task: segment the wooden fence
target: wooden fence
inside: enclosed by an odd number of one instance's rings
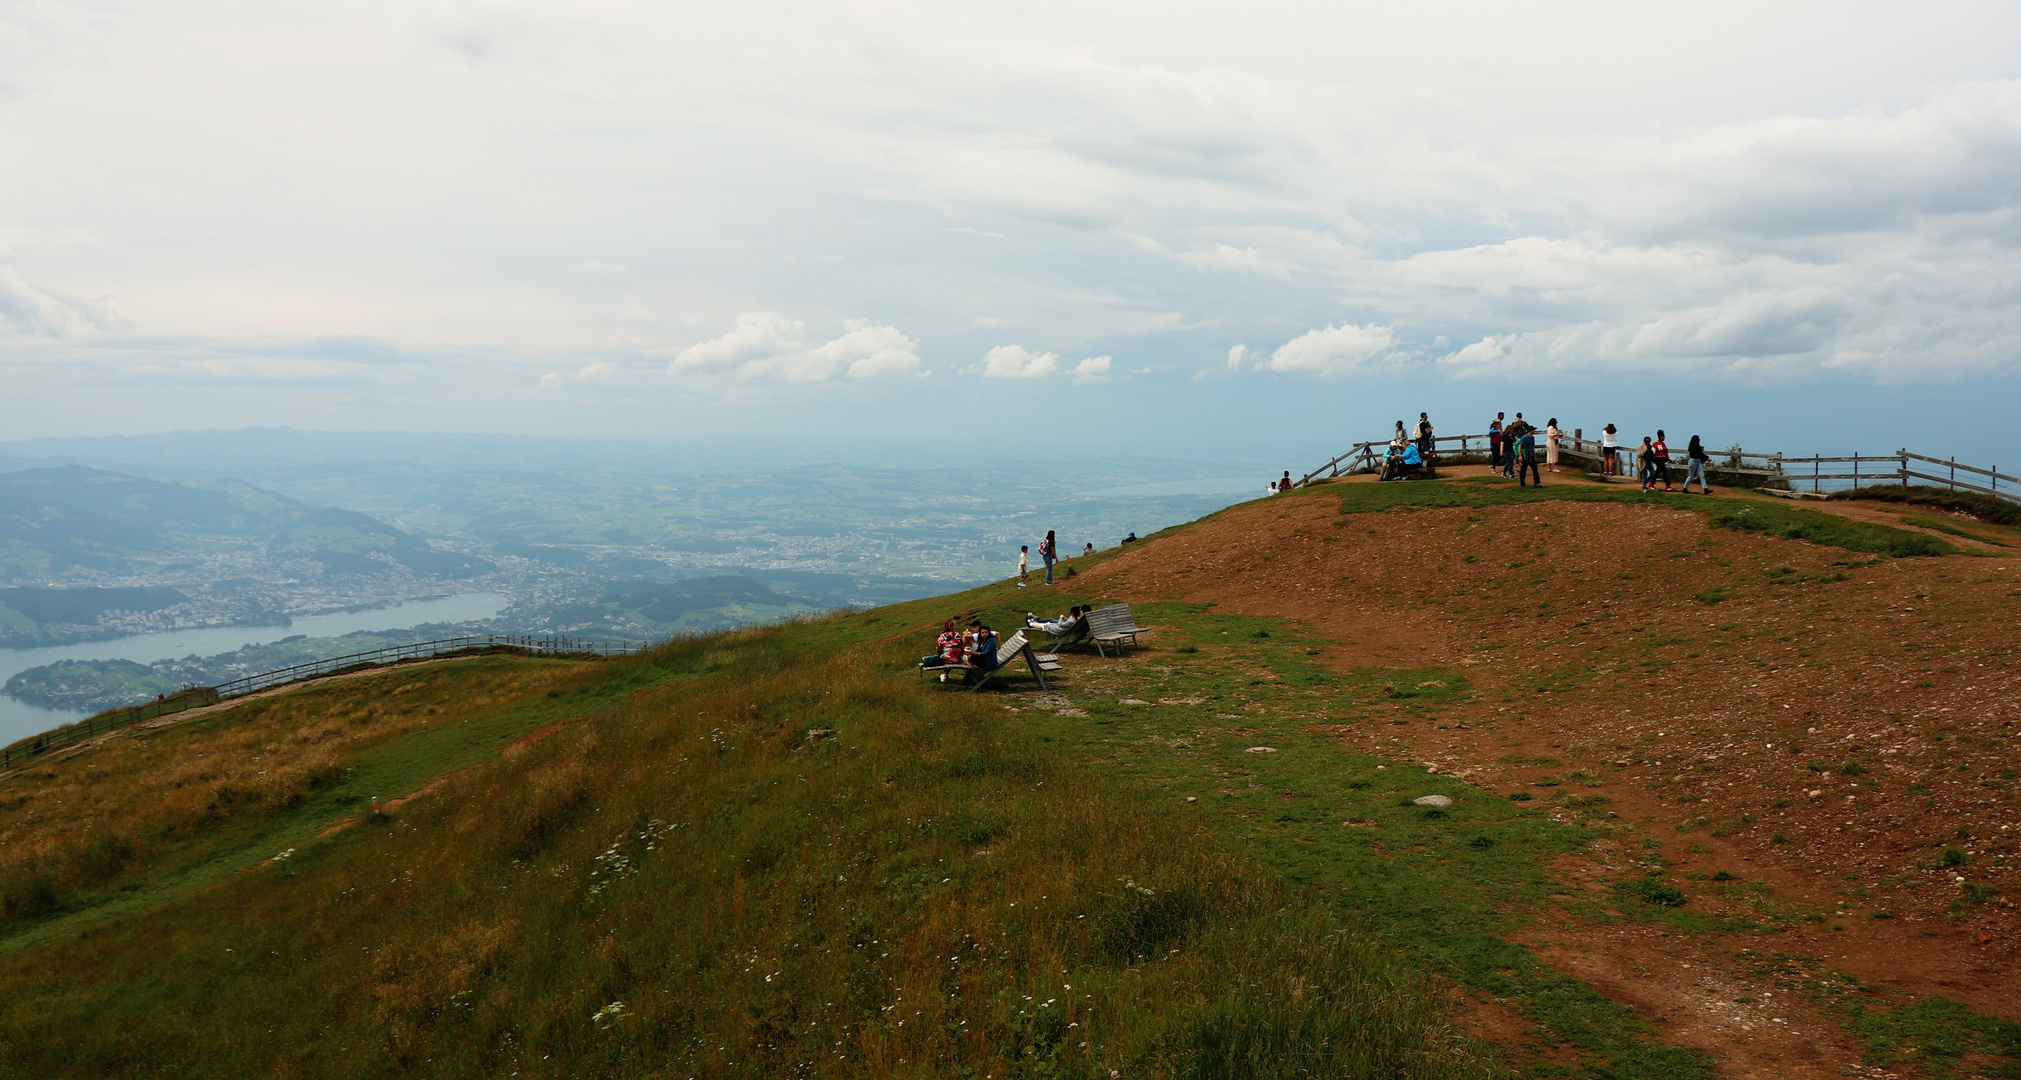
[[[1795,485],[1807,483],[1818,493],[1826,481],[1909,485],[1914,479],[2021,503],[2021,479],[2001,472],[1914,453],[1904,449],[1888,455],[1788,457],[1780,453],[1762,453],[1733,448],[1709,452],[1712,469],[1724,482],[1795,489]],[[1318,480],[1379,469],[1389,444],[1387,439],[1359,442],[1304,476],[1298,487]],[[1486,433],[1434,438],[1434,455],[1486,453],[1489,445]],[[1560,437],[1560,456],[1583,459],[1598,464],[1603,456],[1600,441],[1584,438],[1582,429]],[[1637,446],[1618,445],[1617,462],[1631,472]],[[1672,468],[1683,466],[1681,452],[1673,449]],[[1835,472],[1823,473],[1824,465],[1833,465]]]
[[[339,672],[463,652],[507,652],[554,656],[609,656],[633,654],[652,647],[654,643],[601,641],[498,635],[473,635],[384,647],[348,655],[300,663],[231,680],[214,687],[186,687],[162,699],[127,708],[111,710],[0,749],[0,770],[27,758],[144,720],[249,694],[277,686]]]

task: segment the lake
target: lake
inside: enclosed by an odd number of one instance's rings
[[[245,645],[262,644],[297,635],[332,637],[354,632],[410,628],[419,624],[487,619],[495,616],[507,604],[504,596],[494,593],[473,593],[358,612],[344,612],[296,618],[290,626],[205,628],[138,635],[104,641],[19,650],[0,650],[0,683],[24,670],[64,660],[124,659],[143,664],[193,655],[208,656],[232,651]],[[83,718],[88,713],[46,709],[0,694],[0,746]]]

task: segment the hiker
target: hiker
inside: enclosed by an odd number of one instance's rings
[[[1286,470],[1278,484],[1278,490],[1280,493],[1287,492],[1293,489],[1294,484],[1289,475],[1288,470]]]
[[[1636,458],[1642,493],[1648,493],[1655,473],[1654,457],[1651,439],[1645,436],[1637,453]]]
[[[1029,574],[1028,561],[1029,545],[1021,545],[1018,563],[1018,589],[1026,588]]]
[[[1610,478],[1618,473],[1618,455],[1619,449],[1617,427],[1609,422],[1603,429],[1601,450],[1602,458],[1602,475]]]
[[[1137,542],[1138,538],[1132,529],[1122,540],[1121,543],[1126,544]]]
[[[937,640],[937,652],[920,660],[921,667],[934,667],[961,666],[964,652],[964,637],[957,629],[956,619],[950,618],[943,622],[942,631]],[[945,674],[940,678],[945,682]]]
[[[1518,412],[1514,420],[1503,431],[1504,450],[1501,474],[1506,478],[1516,478],[1518,462],[1518,456],[1515,451],[1515,447],[1530,429],[1521,412]]]
[[[1657,474],[1661,476],[1665,492],[1673,491],[1671,475],[1669,469],[1670,457],[1663,430],[1659,429],[1651,446],[1652,459]]]
[[[1683,492],[1688,493],[1694,479],[1700,486],[1702,495],[1712,495],[1705,477],[1705,469],[1709,464],[1709,458],[1698,435],[1692,435],[1689,440],[1687,448],[1687,477],[1683,485]]]
[[[1433,454],[1434,445],[1433,426],[1425,412],[1421,412],[1419,421],[1416,428],[1417,441],[1419,445],[1420,454],[1429,462]]]
[[[1546,458],[1545,463],[1551,472],[1558,473],[1560,442],[1563,436],[1563,431],[1559,428],[1557,418],[1551,418],[1548,422],[1545,430],[1546,436]]]
[[[1027,613],[1026,627],[1043,631],[1056,638],[1064,636],[1078,625],[1088,609],[1078,605],[1071,608],[1069,612],[1050,620],[1041,620],[1032,612]]]
[[[1044,539],[1041,543],[1039,552],[1045,566],[1045,585],[1050,586],[1055,585],[1054,572],[1054,565],[1058,557],[1055,534],[1054,530],[1048,530]]]
[[[1084,556],[1091,556],[1097,552],[1091,541],[1086,543],[1081,554]]]
[[[1520,486],[1526,486],[1526,476],[1535,481],[1535,486],[1542,486],[1541,477],[1538,472],[1535,431],[1526,427],[1522,433],[1518,445],[1520,459],[1517,465],[1517,476]]]
[[[1497,416],[1489,426],[1487,435],[1489,446],[1491,471],[1500,467],[1503,448],[1504,413],[1498,412]]]

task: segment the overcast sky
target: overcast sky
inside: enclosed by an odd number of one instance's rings
[[[1679,431],[1775,450],[1915,448],[2009,465],[2021,447],[2021,4],[1462,5],[925,3],[134,3],[0,3],[0,439],[248,425],[521,433],[738,435],[804,443],[854,431],[993,441],[1074,437],[1158,451],[1237,440],[1290,453],[1381,433],[1393,418],[1428,408],[1445,432],[1481,430],[1493,409]]]

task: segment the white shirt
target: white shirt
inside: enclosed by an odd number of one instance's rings
[[[1603,431],[1602,446],[1609,448],[1618,448],[1618,444],[1615,433],[1607,432]]]

